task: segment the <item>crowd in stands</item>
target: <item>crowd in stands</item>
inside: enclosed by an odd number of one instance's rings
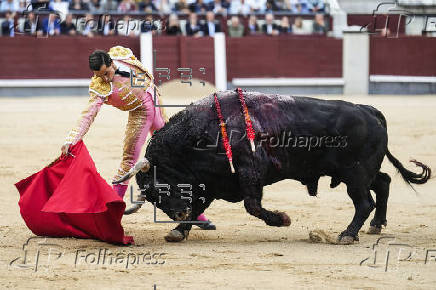
[[[225,31],[229,37],[241,37],[247,35],[269,35],[273,36],[287,34],[325,34],[330,29],[323,13],[325,8],[323,1],[309,0],[118,0],[5,0],[1,0],[0,11],[4,13],[4,18],[1,24],[1,35],[13,37],[17,34],[44,35],[81,35],[89,37],[97,35],[116,35],[137,36],[142,32],[150,31],[154,34],[165,35],[184,35],[196,37],[213,36],[217,32]],[[48,16],[41,17],[29,8],[29,4],[34,7],[45,5],[47,12],[52,11]],[[282,10],[296,14],[291,16],[287,15],[275,15],[276,11]],[[111,15],[103,14],[109,11],[121,12],[113,20]],[[22,23],[17,26],[16,13],[22,13]],[[129,13],[142,10],[146,16]],[[63,11],[66,16],[61,17],[53,11]],[[187,19],[179,19],[179,15],[189,14]],[[216,16],[225,17],[226,21],[217,21]],[[309,14],[305,18],[309,17],[309,20],[303,18],[305,14]],[[57,4],[63,4],[63,8]],[[76,17],[80,14],[85,16]],[[222,24],[226,25],[225,30]]]
[[[221,14],[225,13],[232,14],[249,14],[254,12],[258,12],[262,13],[270,11],[288,11],[299,14],[315,13],[324,11],[325,5],[323,0],[1,0],[0,11],[20,12],[28,9],[29,4],[35,6],[47,3],[51,8],[56,9],[66,6],[69,11],[84,11],[92,13],[105,13],[110,11],[129,12],[137,11],[148,12],[159,12],[164,14],[177,13],[177,12],[186,13],[193,12],[198,13],[212,11],[217,14]]]

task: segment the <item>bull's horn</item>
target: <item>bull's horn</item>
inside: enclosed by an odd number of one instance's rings
[[[141,208],[142,204],[136,204],[131,207],[125,210],[124,215],[129,215],[133,213],[135,213]]]
[[[112,182],[112,184],[118,184],[123,182],[129,179],[135,175],[140,171],[147,172],[150,168],[150,162],[145,158],[143,158],[136,163],[134,167],[130,169],[128,173],[123,176],[119,179],[117,180]]]
[[[143,204],[146,199],[146,196],[143,194],[139,194],[141,195],[138,195],[136,202],[129,208],[125,210],[124,215],[128,215],[134,213],[135,213],[141,208]],[[133,188],[131,188],[131,194],[133,194]]]

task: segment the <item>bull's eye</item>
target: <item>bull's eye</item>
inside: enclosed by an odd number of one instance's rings
[[[202,138],[196,140],[194,145],[194,149],[199,149],[204,150],[208,149],[208,141],[206,139]]]
[[[141,185],[139,189],[142,195],[146,195],[146,193],[150,187],[148,184],[145,184],[145,186],[144,184],[142,188]]]

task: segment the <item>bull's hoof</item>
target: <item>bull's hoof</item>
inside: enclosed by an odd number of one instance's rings
[[[370,226],[367,232],[367,234],[376,235],[377,235],[381,234],[381,230],[382,230],[381,226]]]
[[[289,216],[284,212],[278,212],[278,213],[280,216],[282,220],[282,225],[280,226],[286,226],[286,227],[291,225],[291,220]]]
[[[181,232],[175,229],[173,229],[165,236],[165,240],[168,242],[180,242],[184,240],[185,239],[185,235]]]
[[[354,243],[355,239],[354,237],[350,236],[343,236],[338,238],[338,244],[343,245],[349,245]]]
[[[349,234],[348,232],[344,231],[338,237],[338,244],[343,245],[347,245],[352,244],[356,241],[359,241],[359,238],[357,234],[354,236]]]

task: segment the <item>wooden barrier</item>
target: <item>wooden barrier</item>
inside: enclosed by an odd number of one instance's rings
[[[238,38],[227,38],[227,73],[229,81],[234,78],[261,77],[294,77],[298,78],[307,77],[342,77],[342,39],[328,38],[320,36],[281,36],[275,37],[257,36],[252,37]]]
[[[234,78],[275,78],[279,77],[292,78],[335,78],[342,77],[342,40],[318,36],[281,36],[275,37],[254,36],[239,38],[227,38],[226,43],[227,69],[227,80],[230,81]],[[58,37],[40,38],[20,36],[13,38],[0,37],[0,79],[75,79],[88,78],[93,75],[88,66],[88,56],[95,49],[108,50],[111,46],[120,45],[128,47],[139,57],[139,38],[118,36],[114,37]],[[436,38],[418,37],[402,37],[395,39],[379,37],[370,37],[370,75],[436,76],[436,60],[435,56]],[[192,68],[192,77],[214,83],[214,39],[209,37],[198,38],[161,36],[153,38],[153,48],[156,52],[154,75],[157,81],[166,81],[161,70],[157,72],[156,68],[170,68],[170,79],[180,78],[181,73],[188,79],[189,72],[180,72],[180,68]]]
[[[371,37],[370,42],[370,74],[375,75],[415,76],[436,76],[436,38],[432,37],[410,37],[391,38],[381,37]]]
[[[93,75],[89,68],[88,59],[90,53],[96,49],[108,50],[111,46],[120,45],[131,48],[135,55],[139,55],[139,42],[137,38],[125,37],[120,36],[116,37],[96,37],[92,38],[82,37],[73,37],[63,36],[43,38],[39,38],[28,36],[22,36],[13,38],[4,37],[0,38],[0,79],[59,79],[88,78]]]

